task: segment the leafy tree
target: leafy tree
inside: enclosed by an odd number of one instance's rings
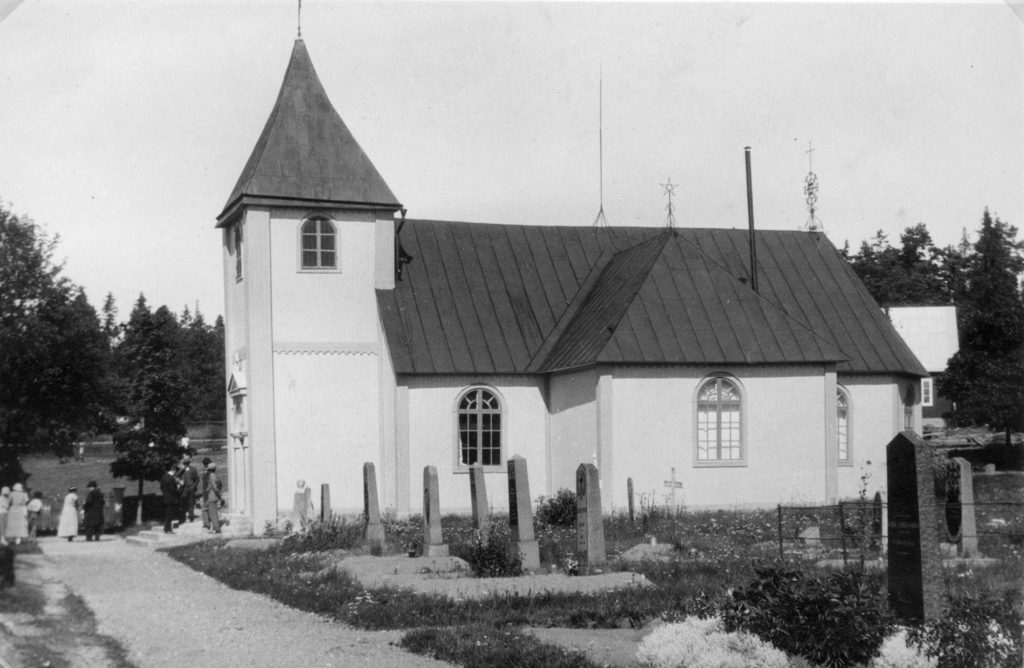
[[[1024,430],[1024,302],[1018,278],[1024,269],[1024,244],[1016,240],[1017,228],[991,216],[986,208],[973,254],[968,258],[963,275],[962,299],[959,306],[960,350],[951,358],[946,373],[939,379],[938,392],[956,404],[951,417],[955,423],[963,425],[985,425],[1004,432],[1009,445],[1012,431]]]
[[[51,449],[63,454],[70,453],[74,440],[96,426],[99,402],[105,394],[103,369],[106,361],[106,349],[96,313],[83,292],[62,274],[62,267],[52,260],[58,239],[50,239],[30,218],[17,216],[0,205],[0,379],[0,480],[25,480],[18,457],[25,452]]]
[[[848,245],[843,252],[869,291],[879,304],[884,307],[900,305],[928,305],[948,303],[950,299],[949,291],[943,280],[942,269],[944,257],[943,251],[935,247],[930,234],[923,222],[907,228],[900,236],[901,247],[897,248],[890,245],[886,234],[880,229],[870,241],[863,241],[856,255],[849,256]]]
[[[116,477],[127,477],[137,481],[140,501],[145,480],[158,480],[180,453],[179,442],[186,432],[185,423],[189,407],[186,382],[181,372],[180,327],[173,313],[165,305],[151,312],[144,296],[140,295],[124,328],[124,336],[115,353],[116,366],[123,384],[121,402],[127,411],[113,439],[118,456],[111,464],[111,472]]]
[[[181,329],[181,344],[182,370],[188,386],[189,410],[189,418],[193,421],[222,419],[224,411],[224,328],[222,317],[218,317],[213,326],[208,326],[197,304],[194,316],[185,308],[179,322]]]

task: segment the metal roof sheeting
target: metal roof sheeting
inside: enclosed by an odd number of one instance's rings
[[[361,205],[397,209],[401,206],[377,170],[366,155],[330,102],[314,69],[303,42],[300,38],[295,43],[279,94],[268,120],[219,218],[222,222],[229,211],[243,198],[267,198],[294,201]]]
[[[414,257],[394,291],[378,291],[379,309],[396,370],[399,374],[482,374],[550,372],[594,364],[761,364],[836,363],[838,372],[927,374],[853,272],[823,235],[803,232],[757,231],[760,294],[749,288],[747,233],[739,230],[697,229],[542,227],[410,220],[402,231],[402,246]]]

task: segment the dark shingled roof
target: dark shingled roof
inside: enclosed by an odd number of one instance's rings
[[[596,364],[793,364],[836,363],[838,372],[927,374],[848,265],[823,235],[803,232],[757,231],[760,294],[749,289],[747,232],[739,230],[697,229],[542,227],[409,220],[402,233],[402,246],[414,257],[395,290],[377,291],[380,312],[396,371],[401,374],[505,374],[553,372]]]
[[[300,38],[295,43],[277,100],[262,132],[218,220],[223,225],[235,206],[248,200],[285,204],[292,202],[303,204],[351,205],[396,210],[402,207],[377,170],[363,151],[330,102],[316,74],[303,42]]]

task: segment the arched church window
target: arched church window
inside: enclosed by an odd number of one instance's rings
[[[850,445],[850,403],[848,395],[845,389],[837,387],[836,397],[837,417],[837,436],[838,460],[840,465],[849,465],[852,461]]]
[[[738,383],[729,377],[717,376],[709,379],[700,386],[697,396],[697,464],[743,464],[745,459],[742,435],[742,397]]]
[[[337,234],[334,224],[325,217],[318,216],[309,219],[304,222],[301,228],[301,266],[302,270],[337,269]]]
[[[466,391],[460,396],[457,406],[458,452],[458,466],[467,466],[478,463],[484,466],[499,466],[502,461],[502,439],[503,413],[500,398],[493,389],[482,387],[474,387]]]
[[[236,280],[242,280],[242,226],[240,222],[233,227],[233,247],[235,258]]]

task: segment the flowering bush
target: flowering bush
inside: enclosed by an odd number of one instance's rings
[[[785,654],[753,635],[743,632],[726,633],[721,619],[716,617],[706,619],[687,617],[683,622],[662,625],[653,631],[642,641],[637,654],[637,661],[643,666],[651,668],[788,668],[789,662]]]
[[[511,545],[511,532],[507,523],[491,522],[486,538],[478,531],[474,530],[474,537],[470,542],[462,544],[457,550],[453,550],[453,555],[465,559],[477,577],[515,577],[523,574],[522,560],[519,554],[513,551]]]
[[[938,668],[969,666],[980,668],[1000,668],[1004,666],[1020,666],[1022,659],[1022,647],[1020,635],[1021,618],[1014,608],[1015,593],[1011,589],[1003,599],[995,599],[985,592],[977,593],[963,591],[950,595],[949,608],[939,619],[911,629],[908,634],[911,643],[921,648],[928,656],[936,658]]]
[[[901,629],[884,640],[879,650],[879,655],[870,661],[867,668],[937,668],[937,660],[929,657],[918,647],[913,647],[908,644],[908,637],[906,629]]]
[[[537,524],[561,527],[575,527],[577,519],[576,493],[564,488],[559,490],[554,497],[547,498],[543,496],[537,497],[535,517]]]

